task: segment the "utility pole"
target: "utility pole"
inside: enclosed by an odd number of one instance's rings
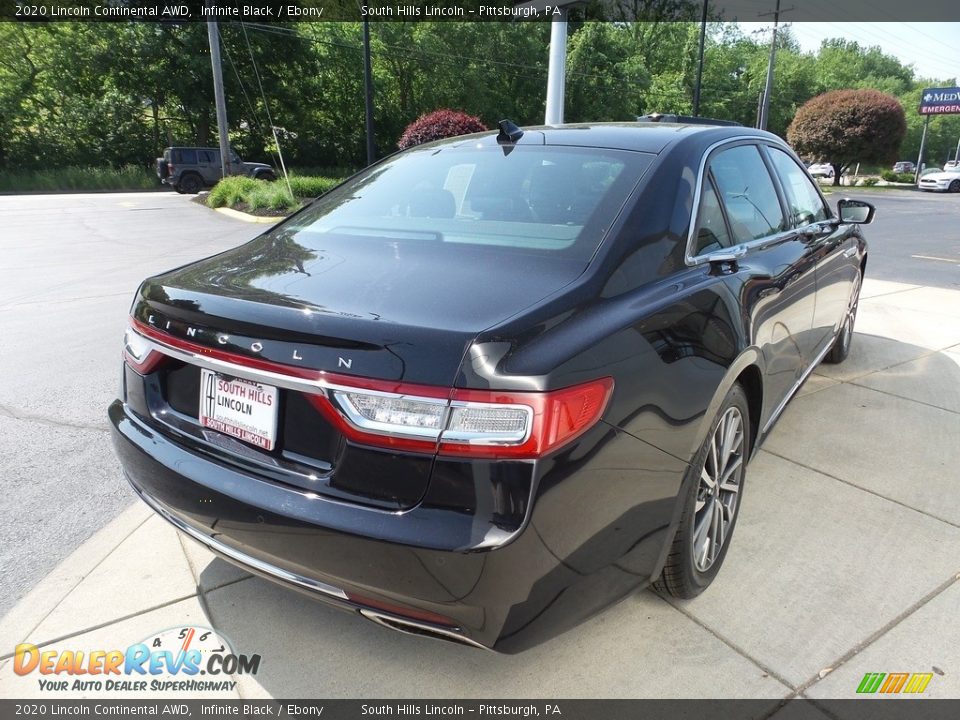
[[[363,23],[363,50],[364,72],[365,116],[366,150],[368,165],[372,165],[376,160],[376,152],[374,132],[374,122],[373,89],[369,21],[365,16]]]
[[[918,159],[916,166],[915,177],[915,184],[919,183],[920,174],[922,170],[922,166],[925,149],[928,128],[930,119],[930,115],[928,113],[925,117],[923,131]]]
[[[567,26],[568,10],[563,6],[551,21],[551,34],[549,52],[547,94],[546,98],[545,125],[558,125],[564,122],[565,78],[565,69],[567,45]]]
[[[699,41],[697,73],[696,76],[693,101],[693,116],[698,117],[700,113],[701,90],[704,60],[705,40],[709,0],[703,0]]]
[[[215,20],[207,19],[207,26],[212,68],[221,161],[222,177],[227,177],[229,173],[230,162],[227,117],[223,83],[218,24]],[[206,6],[210,8],[210,0],[206,0]]]
[[[759,129],[766,130],[768,125],[770,100],[772,91],[776,53],[778,25],[781,12],[780,5],[780,0],[776,0],[775,11],[772,13],[774,17],[774,26],[772,32],[772,36],[770,52],[768,63],[765,88],[763,98],[763,103],[760,114]],[[795,9],[791,7],[781,11],[785,13]],[[759,14],[762,17],[771,15],[771,13]]]

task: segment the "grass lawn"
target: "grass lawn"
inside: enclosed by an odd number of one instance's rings
[[[93,166],[75,166],[42,170],[23,171],[9,170],[0,173],[0,192],[14,193],[19,192],[106,191],[141,190],[157,189],[161,187],[153,170],[141,166],[127,165],[120,168]]]

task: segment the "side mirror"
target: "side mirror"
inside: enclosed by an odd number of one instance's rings
[[[874,217],[876,210],[874,206],[868,202],[846,198],[838,200],[838,211],[840,222],[847,224],[867,224],[871,223]]]

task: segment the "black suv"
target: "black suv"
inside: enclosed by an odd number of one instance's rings
[[[832,209],[791,149],[775,135],[747,128],[654,122],[519,128],[504,122],[500,131],[425,144],[381,160],[243,246],[145,280],[135,297],[126,337],[122,396],[109,409],[117,452],[134,491],[163,518],[225,559],[393,629],[511,652],[541,641],[650,582],[675,597],[692,598],[710,585],[724,561],[736,523],[747,465],[791,398],[820,361],[842,362],[850,349],[867,249],[860,227],[875,215],[869,203],[842,198]]]
[[[157,174],[162,183],[169,185],[179,193],[195,194],[205,186],[212,186],[222,178],[220,150],[216,148],[186,147],[167,147],[162,157],[156,159]],[[273,168],[267,164],[242,161],[236,153],[231,150],[228,166],[228,175],[243,175],[254,178],[271,181],[277,179]]]

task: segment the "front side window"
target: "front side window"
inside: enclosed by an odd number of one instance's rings
[[[828,215],[825,205],[819,193],[812,183],[807,175],[788,154],[776,148],[769,148],[769,154],[774,167],[781,180],[788,197],[788,203],[790,211],[790,227],[801,227],[816,222],[826,220]]]
[[[449,254],[472,248],[497,252],[535,252],[588,261],[652,159],[648,154],[629,151],[573,147],[515,146],[505,153],[503,147],[471,144],[414,150],[380,164],[321,198],[279,230],[297,232],[298,242],[321,243],[326,247],[341,241],[352,246],[388,243],[432,248]]]
[[[744,145],[721,151],[712,158],[709,165],[727,215],[735,243],[741,243],[770,236],[787,229],[779,199],[771,177],[757,147],[753,145]]]

